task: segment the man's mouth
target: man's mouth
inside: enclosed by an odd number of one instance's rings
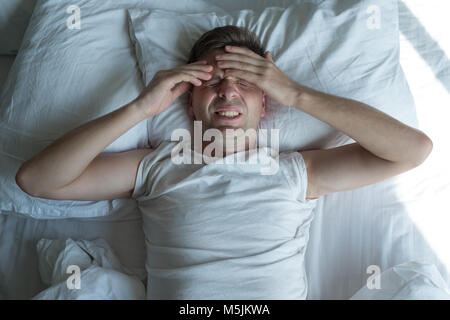
[[[216,118],[221,119],[228,120],[232,120],[240,118],[241,114],[241,113],[234,111],[217,111],[216,113],[215,111]]]
[[[214,115],[216,119],[225,120],[235,120],[239,119],[242,115],[242,113],[239,107],[235,106],[221,106],[223,107],[219,107],[215,110]]]

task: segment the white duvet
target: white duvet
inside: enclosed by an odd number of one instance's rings
[[[66,240],[59,240],[41,239],[37,245],[39,264],[39,269],[42,281],[49,287],[32,298],[36,300],[90,300],[97,299],[106,300],[117,299],[121,300],[130,299],[136,300],[145,299],[145,287],[141,281],[122,265],[108,244],[102,238],[92,241],[80,240],[76,241],[70,238]]]
[[[57,240],[41,239],[37,246],[40,276],[43,282],[49,287],[32,298],[36,300],[92,300],[101,299],[105,300],[118,299],[122,300],[131,299],[146,299],[146,292],[143,283],[123,267],[107,243],[102,239],[91,241],[69,239],[65,240]],[[447,285],[434,265],[424,262],[411,261],[391,268],[380,274],[378,278],[374,277],[355,294],[350,298],[354,300],[409,300],[450,299],[450,291]],[[75,270],[77,267],[80,272],[78,278]]]

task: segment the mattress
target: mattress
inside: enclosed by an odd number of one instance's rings
[[[448,108],[450,101],[450,62],[445,52],[450,52],[450,42],[445,36],[443,27],[449,23],[444,14],[445,0],[434,1],[433,6],[421,4],[418,0],[399,1],[401,52],[401,62],[416,103],[420,129],[432,138],[434,145],[433,153],[423,165],[402,177],[406,182],[410,181],[416,188],[405,188],[403,184],[396,186],[390,183],[380,184],[378,191],[392,193],[393,205],[382,203],[386,210],[374,217],[362,213],[367,203],[355,201],[353,191],[327,196],[320,202],[311,228],[310,243],[307,252],[307,270],[309,286],[308,299],[347,299],[366,283],[368,275],[366,267],[372,265],[392,266],[414,258],[431,260],[437,267],[445,281],[449,283],[450,252],[446,247],[450,239],[447,231],[450,226],[449,209],[445,201],[450,195],[450,174],[445,166],[450,159],[450,155],[446,149],[445,138],[448,134],[448,126],[445,122],[450,112]],[[37,241],[42,238],[105,239],[112,247],[124,266],[133,270],[144,280],[145,245],[140,215],[130,215],[117,219],[104,218],[88,219],[37,220],[4,212],[0,216],[0,299],[28,299],[46,288],[39,276],[36,248]],[[388,234],[381,236],[363,228],[371,219],[381,219],[389,227],[405,235],[394,239]],[[227,1],[223,6],[228,11],[245,5],[245,1]],[[361,252],[370,252],[365,260],[358,259]],[[373,190],[363,188],[360,192],[370,195]],[[396,201],[397,197],[402,199],[400,206]],[[352,202],[353,207],[345,206]],[[218,5],[222,2],[215,0]]]

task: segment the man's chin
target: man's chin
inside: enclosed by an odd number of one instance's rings
[[[236,131],[236,130],[240,131],[243,130],[244,132],[248,129],[249,129],[247,125],[244,123],[225,123],[221,122],[217,123],[215,121],[209,122],[202,122],[203,135],[207,130],[212,129],[214,129],[219,130],[224,136],[227,132],[227,130],[231,133]],[[232,132],[229,131],[232,130]]]
[[[231,152],[240,151],[247,149],[248,147],[253,148],[256,146],[257,136],[257,130],[243,126],[227,124],[214,125],[210,124],[210,126],[203,126],[203,136],[210,129],[217,129],[220,133],[219,135],[216,130],[216,132],[210,132],[209,135],[211,140],[208,140],[212,142],[202,141],[207,144],[212,143],[213,145],[220,146],[221,149],[226,146],[227,152]]]
[[[215,123],[213,120],[213,122],[208,124],[204,130],[209,129],[216,129],[220,131],[224,134],[225,134],[226,130],[235,130],[242,129],[245,131],[246,126],[245,125],[245,124],[236,123],[234,124],[228,123],[230,124],[224,123]]]
[[[241,129],[245,131],[245,128],[241,126],[225,125],[220,125],[222,126],[214,127],[219,130],[223,133],[225,134],[227,130],[237,130]]]

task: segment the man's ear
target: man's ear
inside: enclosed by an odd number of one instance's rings
[[[187,90],[188,96],[188,114],[190,117],[194,117],[194,115],[192,103],[192,92],[190,89],[188,92]]]
[[[261,118],[263,118],[264,117],[266,113],[267,99],[267,95],[263,90],[263,94],[262,107]]]

